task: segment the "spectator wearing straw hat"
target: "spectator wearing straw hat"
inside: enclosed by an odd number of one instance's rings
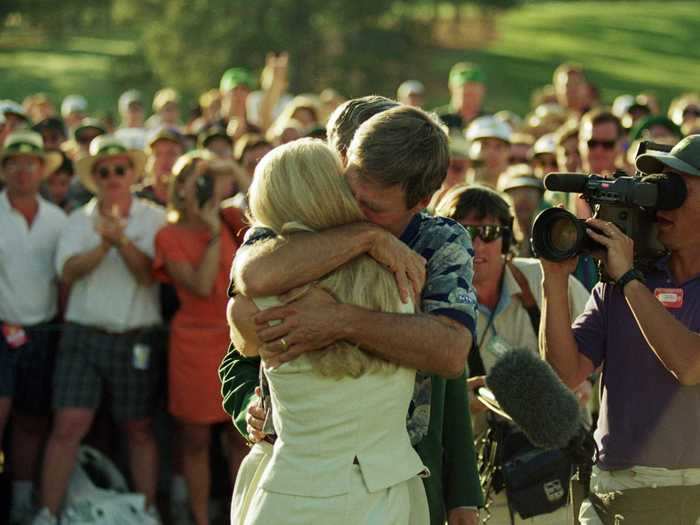
[[[129,149],[111,135],[102,135],[92,142],[89,156],[77,162],[76,171],[84,185],[97,196],[90,202],[72,213],[60,238],[55,262],[56,270],[65,284],[71,287],[65,325],[53,380],[54,424],[46,450],[41,481],[40,511],[34,524],[55,523],[75,461],[79,444],[90,428],[97,409],[108,391],[111,415],[123,429],[127,438],[133,490],[144,494],[148,510],[155,512],[154,502],[157,478],[158,452],[152,429],[155,389],[160,371],[156,365],[149,338],[152,328],[161,322],[158,300],[158,288],[154,285],[151,273],[155,234],[165,222],[165,211],[131,195],[131,189],[141,176],[146,159],[143,152]]]
[[[33,501],[33,481],[48,431],[51,402],[50,388],[57,331],[50,325],[57,313],[57,278],[53,263],[59,236],[66,220],[64,213],[39,195],[40,185],[46,174],[56,169],[62,160],[58,152],[45,152],[40,134],[26,130],[20,130],[9,135],[0,154],[0,177],[7,187],[0,194],[0,230],[2,234],[0,245],[0,372],[0,445],[11,408],[13,413],[12,467],[13,477],[12,523],[17,523],[31,516]]]

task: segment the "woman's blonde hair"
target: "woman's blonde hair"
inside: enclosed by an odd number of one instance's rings
[[[249,204],[250,218],[253,226],[268,227],[283,238],[295,231],[316,231],[365,220],[342,173],[340,161],[336,153],[322,141],[311,139],[301,139],[274,149],[264,157],[257,166],[253,182],[249,191]],[[363,255],[348,262],[320,280],[319,285],[334,296],[339,302],[385,312],[402,312],[398,288],[392,274],[368,256]],[[324,350],[307,354],[317,374],[338,378],[346,376],[357,377],[368,372],[394,369],[394,365],[368,354],[349,342],[341,341]]]

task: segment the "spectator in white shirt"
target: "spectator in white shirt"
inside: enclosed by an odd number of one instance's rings
[[[0,154],[0,178],[5,184],[5,190],[0,193],[0,230],[2,234],[0,245],[0,372],[0,445],[3,440],[3,432],[12,408],[13,430],[11,449],[13,489],[10,523],[20,522],[32,515],[33,481],[49,429],[51,404],[51,379],[53,371],[53,358],[58,332],[57,327],[50,325],[57,313],[57,279],[53,264],[58,239],[66,218],[62,210],[39,196],[40,185],[44,177],[61,164],[61,154],[54,152],[45,152],[41,134],[23,129],[9,135]]]
[[[158,300],[158,290],[150,277],[155,235],[166,219],[163,210],[132,195],[131,189],[143,172],[145,156],[141,151],[128,149],[113,136],[104,135],[91,142],[90,155],[77,163],[77,173],[86,187],[95,193],[97,197],[71,214],[60,240],[56,258],[56,268],[64,283],[71,286],[65,327],[57,360],[53,387],[55,419],[45,456],[40,499],[41,510],[34,523],[54,523],[68,484],[80,442],[88,431],[104,393],[108,390],[112,417],[126,432],[134,491],[145,494],[147,509],[155,513],[154,501],[158,467],[158,454],[152,428],[152,416],[160,367],[155,365],[152,347],[147,338],[161,321]]]

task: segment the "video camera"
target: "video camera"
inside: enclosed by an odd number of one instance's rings
[[[590,204],[596,218],[613,223],[634,241],[634,267],[643,272],[649,271],[657,260],[668,252],[657,238],[656,211],[678,209],[683,203],[687,195],[687,189],[682,178],[676,174],[645,174],[639,171],[631,177],[618,170],[611,179],[594,174],[551,173],[546,176],[544,182],[546,188],[552,191],[579,193]],[[535,255],[551,261],[562,261],[580,254],[606,248],[586,235],[587,224],[566,210],[559,208],[551,208],[539,213],[533,224],[531,242]],[[637,152],[637,157],[649,150],[669,152],[672,147],[647,141],[641,143]],[[601,275],[604,281],[610,280],[601,266]]]

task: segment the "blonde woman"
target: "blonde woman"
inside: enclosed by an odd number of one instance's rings
[[[277,436],[270,455],[254,450],[268,444],[257,444],[243,464],[234,494],[232,522],[247,525],[278,523],[389,524],[428,523],[427,504],[419,476],[425,469],[411,445],[406,428],[406,416],[415,381],[415,372],[378,359],[350,344],[341,342],[274,368],[267,365],[262,351],[263,371],[269,383],[272,411],[271,416]],[[258,165],[250,192],[250,208],[253,224],[271,229],[282,238],[294,231],[314,231],[365,220],[341,172],[340,160],[323,142],[305,139],[272,150]],[[324,277],[316,284],[335,300],[387,312],[412,312],[414,307],[402,305],[393,275],[367,256],[361,256]],[[248,298],[236,296],[228,306],[233,343],[246,356],[261,355],[261,345],[256,337],[253,317],[259,309],[281,304],[280,298]],[[304,289],[291,292],[291,299],[310,292]],[[411,495],[417,484],[420,490]]]

